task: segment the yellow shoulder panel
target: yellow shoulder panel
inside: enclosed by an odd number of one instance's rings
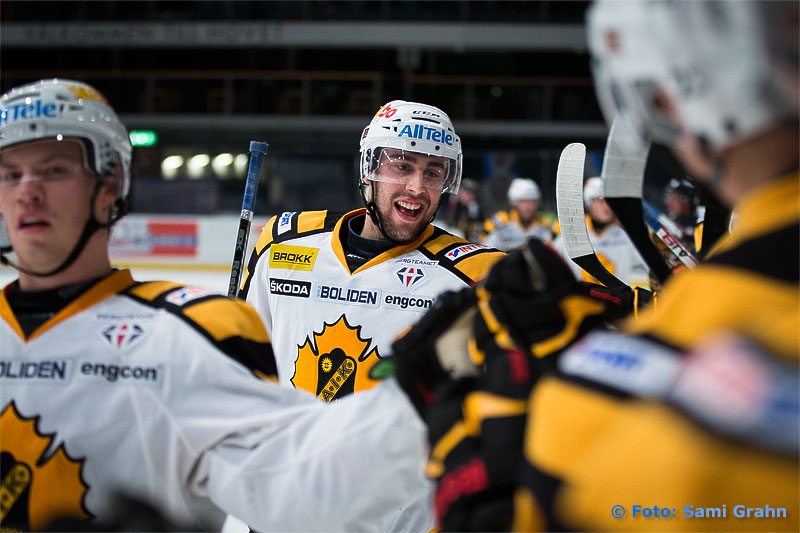
[[[220,297],[193,305],[184,310],[183,314],[203,328],[218,342],[233,337],[240,337],[257,342],[265,343],[269,342],[269,337],[256,311],[243,301]]]
[[[673,277],[658,296],[658,307],[639,314],[638,320],[630,319],[624,324],[630,332],[637,334],[648,333],[678,348],[685,349],[693,346],[712,332],[723,330],[731,331],[760,343],[770,350],[790,360],[796,361],[800,352],[800,331],[797,327],[800,298],[797,284],[776,281],[747,271],[707,264],[694,270],[681,273]],[[768,302],[768,305],[760,305],[758,314],[752,311],[754,302]]]
[[[151,301],[166,292],[182,285],[181,283],[166,281],[154,281],[152,282],[145,282],[131,289],[129,292],[134,295],[145,300]]]
[[[297,229],[299,234],[314,230],[321,229],[324,227],[324,223],[327,215],[327,211],[317,211],[301,212],[298,216]]]
[[[477,254],[468,256],[457,263],[453,266],[474,282],[479,281],[484,278],[492,267],[496,263],[506,255],[502,252],[497,251]]]
[[[434,255],[443,249],[453,244],[466,244],[467,241],[459,237],[449,234],[443,234],[424,244],[423,247]]]

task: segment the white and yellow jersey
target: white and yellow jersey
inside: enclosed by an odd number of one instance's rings
[[[259,531],[372,531],[397,529],[398,520],[420,530],[427,526],[428,513],[409,514],[429,485],[421,470],[426,456],[424,426],[393,380],[328,407],[308,395],[277,385],[267,334],[255,311],[246,303],[171,282],[134,282],[128,270],[119,270],[92,286],[28,336],[24,334],[6,296],[10,286],[0,293],[0,461],[2,485],[0,524],[3,530],[41,530],[56,516],[106,523],[114,516],[115,495],[121,493],[151,504],[175,524],[203,530],[220,527],[228,512]]]
[[[500,249],[506,253],[522,247],[529,239],[534,238],[547,242],[553,238],[552,226],[540,215],[535,216],[527,225],[523,223],[518,213],[514,208],[508,211],[499,211],[483,223],[483,229],[478,241],[483,244]]]
[[[600,262],[615,276],[628,285],[649,288],[649,269],[624,229],[617,222],[612,222],[599,231],[595,230],[589,216],[586,214],[586,224],[590,241]],[[556,222],[555,229],[557,234],[552,243],[553,248],[562,256],[577,278],[586,281],[597,282],[594,278],[584,271],[569,258],[563,243],[563,237],[560,232],[560,226]]]
[[[438,294],[448,290],[459,290],[480,280],[503,254],[484,245],[472,244],[430,224],[414,242],[393,247],[350,272],[341,240],[346,237],[348,219],[366,212],[362,209],[342,215],[323,211],[284,213],[268,221],[251,256],[241,291],[259,313],[269,334],[277,362],[279,383],[308,391],[327,403],[347,394],[372,388],[377,382],[368,377],[369,370],[380,358],[389,355],[390,343],[408,326],[416,322],[432,305]]]

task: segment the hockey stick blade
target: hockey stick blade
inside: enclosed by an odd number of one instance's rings
[[[564,148],[560,157],[557,171],[556,190],[556,201],[559,224],[567,253],[574,262],[600,282],[610,288],[622,288],[628,286],[612,274],[604,267],[597,257],[588,235],[586,224],[583,199],[583,180],[586,146],[580,143],[572,143]]]
[[[610,128],[604,156],[601,174],[604,184],[604,198],[611,209],[656,279],[663,284],[673,271],[650,238],[644,219],[642,204],[642,196],[644,175],[649,149],[649,144],[637,149],[632,148],[625,140],[626,131],[620,122],[615,120]]]
[[[250,156],[244,194],[232,264],[228,290],[228,296],[233,298],[237,297],[244,264],[244,258],[249,238],[249,234],[256,198],[257,189],[263,157],[267,154],[269,144],[263,142],[251,141],[249,146]]]

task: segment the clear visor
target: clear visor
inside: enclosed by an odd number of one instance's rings
[[[368,180],[419,186],[433,190],[438,193],[453,192],[458,173],[458,162],[446,157],[435,156],[393,148],[376,148],[373,153]]]
[[[55,182],[68,179],[87,178],[93,178],[94,174],[89,163],[85,143],[78,139],[58,138],[22,143],[4,148],[0,151],[0,188],[7,188],[16,186],[27,181]],[[34,150],[30,148],[36,146]]]

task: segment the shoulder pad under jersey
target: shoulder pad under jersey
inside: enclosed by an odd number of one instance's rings
[[[332,231],[338,221],[344,214],[340,212],[324,211],[285,212],[270,218],[264,227],[254,247],[244,271],[243,279],[240,288],[239,298],[245,299],[250,285],[251,273],[255,271],[256,265],[263,254],[272,244],[288,241],[294,238]]]
[[[221,352],[244,365],[260,378],[273,381],[277,381],[277,369],[268,334],[256,311],[246,302],[229,298],[207,288],[187,286],[178,283],[165,281],[138,282],[123,293],[146,306],[165,310],[178,317],[203,336]]]
[[[486,276],[491,267],[506,254],[489,246],[469,242],[442,229],[437,227],[432,236],[421,245],[420,251],[431,258],[439,260],[439,265],[451,271],[467,283],[473,285]]]

